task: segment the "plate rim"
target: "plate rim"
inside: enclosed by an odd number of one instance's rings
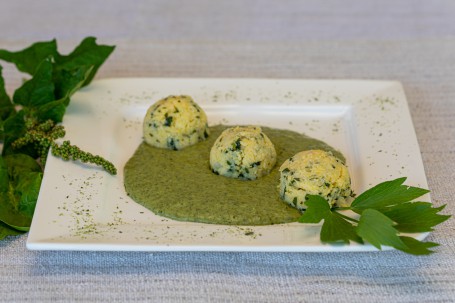
[[[367,251],[376,251],[377,249],[370,245],[347,245],[342,249],[338,250],[336,246],[325,244],[321,244],[326,247],[331,247],[329,250],[321,249],[321,246],[314,247],[310,246],[290,246],[285,250],[281,247],[262,245],[253,247],[229,245],[229,247],[204,245],[194,246],[165,246],[117,244],[117,247],[111,247],[110,244],[103,245],[99,244],[97,246],[89,243],[82,243],[61,244],[37,238],[33,232],[33,219],[31,228],[26,243],[26,247],[31,250],[75,250],[92,251],[96,250],[101,251],[230,251],[283,252],[344,252]],[[416,140],[416,134],[404,89],[402,83],[394,80],[358,79],[307,79],[285,78],[218,78],[196,77],[121,77],[119,78],[105,78],[95,80],[88,88],[92,87],[97,84],[113,81],[162,81],[166,82],[171,81],[206,81],[210,82],[217,81],[224,82],[249,81],[262,82],[266,81],[273,82],[317,82],[329,84],[330,83],[372,83],[397,86],[398,90],[400,90],[404,99],[402,104],[405,106],[406,114],[411,120],[411,127]],[[422,240],[427,237],[429,233],[418,233],[415,238]],[[428,186],[425,170],[423,173],[425,177],[426,186]],[[389,250],[389,247],[383,247],[383,250]],[[420,161],[423,162],[420,153],[419,149]],[[351,249],[344,249],[348,247]]]

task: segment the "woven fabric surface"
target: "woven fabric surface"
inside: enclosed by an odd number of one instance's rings
[[[120,77],[234,77],[324,79],[374,79],[397,80],[403,83],[420,146],[434,205],[447,204],[444,214],[455,214],[455,18],[455,2],[451,1],[274,1],[109,1],[0,1],[0,48],[21,49],[35,41],[57,38],[62,51],[68,51],[86,35],[97,36],[100,43],[117,45],[115,52],[98,73],[97,78]],[[394,251],[362,253],[205,253],[50,252],[28,251],[25,247],[26,235],[0,241],[0,302],[308,302],[455,302],[455,226],[453,218],[437,227],[428,239],[441,244],[433,255],[417,257]],[[23,76],[15,72],[13,66],[1,62],[9,93],[19,85]]]

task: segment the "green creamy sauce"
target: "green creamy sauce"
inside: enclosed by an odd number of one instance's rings
[[[209,159],[210,150],[215,140],[227,126],[219,125],[210,128],[211,133],[208,139],[204,141],[178,151],[156,148],[143,142],[126,164],[124,170],[124,183],[126,190],[130,197],[156,214],[177,220],[217,224],[236,225],[266,225],[284,223],[297,221],[301,214],[297,209],[291,207],[280,199],[278,190],[280,174],[279,167],[286,160],[300,151],[314,149],[321,149],[333,152],[335,156],[344,159],[342,155],[323,142],[292,131],[262,127],[263,131],[274,144],[277,154],[277,164],[269,175],[253,181],[245,181],[216,175],[210,170]]]

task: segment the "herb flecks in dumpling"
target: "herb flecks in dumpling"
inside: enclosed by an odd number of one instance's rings
[[[145,142],[152,146],[175,150],[179,150],[191,145],[193,145],[207,138],[209,134],[209,130],[207,122],[207,116],[200,106],[195,103],[191,97],[183,95],[181,96],[170,96],[158,101],[149,108],[144,119],[143,126],[143,133]]]
[[[302,210],[306,209],[304,204],[307,195],[318,195],[326,199],[330,204],[335,205],[344,206],[348,203],[347,199],[352,195],[350,176],[347,167],[337,158],[332,153],[321,150],[309,150],[300,152],[285,161],[280,168],[280,195],[283,200],[292,206]]]
[[[261,128],[257,126],[237,126],[225,129],[217,139],[212,147],[210,154],[210,162],[211,168],[214,173],[228,177],[246,180],[254,180],[268,174],[274,166],[276,162],[276,152],[273,144],[267,136],[263,133]]]

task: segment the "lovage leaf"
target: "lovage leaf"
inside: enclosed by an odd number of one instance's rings
[[[50,41],[40,42],[35,43],[28,47],[20,51],[15,52],[11,52],[6,50],[0,50],[0,59],[15,64],[18,69],[23,72],[33,75],[38,67],[42,61],[50,56],[55,56],[57,53],[57,44],[55,39]]]
[[[445,205],[438,207],[432,207],[432,204],[428,202],[410,202],[392,206],[383,211],[384,214],[398,224],[394,226],[398,231],[403,232],[415,233],[420,232],[428,232],[433,230],[433,227],[445,221],[451,217],[448,215],[440,215],[437,213],[444,209]]]
[[[20,105],[32,107],[42,105],[55,100],[54,93],[54,85],[52,79],[52,75],[53,67],[51,61],[47,59],[41,62],[32,78],[24,83],[21,87],[16,90],[13,96],[13,102]]]
[[[363,241],[357,234],[355,228],[352,223],[351,223],[345,219],[339,214],[335,212],[331,212],[330,216],[326,217],[322,226],[320,238],[322,242],[329,243],[342,243],[349,244],[350,240],[354,241],[358,243],[363,243]]]
[[[93,66],[93,68],[90,72],[87,78],[84,82],[82,86],[88,85],[89,84],[100,67],[113,51],[115,47],[114,46],[100,45],[96,44],[96,38],[92,37],[86,37],[81,43],[73,52],[66,56],[61,55],[57,55],[55,59],[57,66],[57,70],[65,69],[70,71],[83,66],[89,67]]]
[[[399,178],[394,180],[381,183],[364,192],[360,195],[352,202],[351,207],[352,210],[360,214],[364,210],[369,208],[374,209],[381,210],[388,206],[408,202],[421,196],[429,192],[430,190],[402,185],[407,178]]]
[[[411,202],[416,198],[429,192],[429,190],[402,185],[406,178],[401,178],[381,183],[360,195],[351,206],[342,208],[352,210],[361,215],[359,221],[337,211],[341,208],[330,208],[330,204],[320,196],[308,196],[306,203],[307,209],[299,221],[303,223],[317,223],[324,220],[320,235],[321,241],[330,243],[355,241],[361,243],[368,242],[378,249],[382,249],[382,246],[389,246],[407,253],[417,255],[425,255],[433,252],[429,249],[439,244],[431,242],[422,242],[412,237],[400,236],[399,232],[425,232],[432,231],[433,227],[447,220],[452,216],[438,214],[446,206],[432,207],[432,203],[424,202]]]
[[[323,243],[344,243],[348,244],[350,240],[361,243],[363,242],[356,233],[353,225],[339,214],[331,211],[330,204],[322,197],[315,195],[308,195],[305,204],[307,208],[299,220],[301,223],[318,223],[322,220],[324,220],[321,230],[320,238]]]
[[[320,196],[314,195],[307,195],[307,200],[304,202],[307,207],[305,211],[299,219],[299,222],[306,223],[318,223],[322,220],[330,216],[331,210],[330,204],[326,200]]]
[[[393,227],[393,221],[378,211],[373,209],[368,209],[363,212],[361,216],[356,230],[358,235],[371,244],[377,248],[381,249],[383,245],[390,246],[400,250],[410,250],[403,242],[398,235],[398,231]]]
[[[403,251],[410,254],[419,255],[427,255],[433,253],[429,248],[439,246],[439,244],[432,242],[422,242],[412,237],[400,236],[400,238],[403,242],[408,248],[409,249],[405,249],[401,250]]]

